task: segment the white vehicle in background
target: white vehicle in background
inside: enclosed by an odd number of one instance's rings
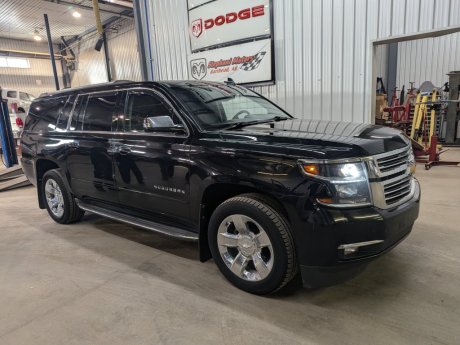
[[[20,137],[25,120],[31,104],[36,97],[30,94],[16,89],[6,88],[1,88],[2,95],[1,99],[7,100],[10,119],[13,135],[15,139]]]
[[[10,111],[13,103],[17,104],[17,108],[18,112],[22,112],[27,114],[29,109],[32,102],[36,97],[30,94],[16,89],[6,88],[2,88],[2,99],[6,99],[8,102],[8,107]]]

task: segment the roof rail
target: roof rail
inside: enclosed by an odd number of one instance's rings
[[[110,82],[113,84],[122,83],[131,82],[135,82],[131,80],[114,80]]]

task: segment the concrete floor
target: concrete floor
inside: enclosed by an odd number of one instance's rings
[[[270,297],[257,297],[237,290],[222,277],[213,262],[199,263],[197,250],[194,245],[179,242],[89,214],[80,224],[65,226],[54,223],[44,210],[38,209],[34,188],[29,187],[0,194],[0,344],[47,344],[111,344],[323,344],[460,344],[460,167],[434,167],[428,172],[419,164],[417,174],[424,190],[421,214],[411,235],[392,252],[369,265],[362,274],[343,284],[314,291],[298,289]],[[460,149],[444,154],[443,159],[460,159]]]

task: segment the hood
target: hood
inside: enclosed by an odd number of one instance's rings
[[[317,120],[294,119],[274,123],[249,126],[234,130],[223,130],[206,133],[205,141],[220,142],[213,144],[238,149],[247,149],[288,156],[317,159],[335,159],[370,156],[410,146],[410,140],[400,131],[388,127],[365,124]]]

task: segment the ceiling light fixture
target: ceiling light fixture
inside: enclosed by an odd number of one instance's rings
[[[40,35],[39,37],[39,31],[37,30],[34,31],[34,35],[33,37],[35,41],[41,41],[42,39]]]
[[[75,10],[74,10],[72,14],[72,16],[76,18],[80,18],[81,17],[81,13]]]

